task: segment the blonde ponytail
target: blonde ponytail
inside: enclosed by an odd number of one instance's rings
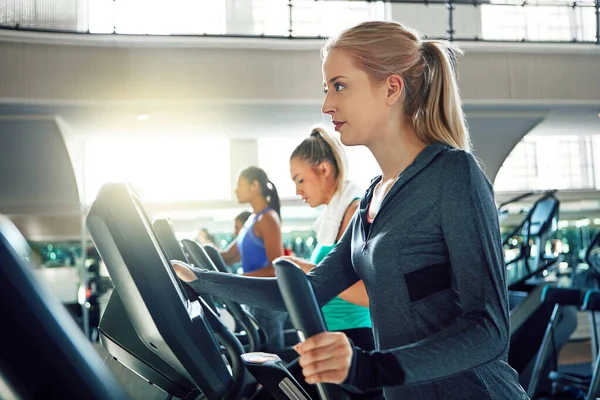
[[[447,41],[422,40],[422,35],[395,22],[372,21],[359,24],[343,32],[337,37],[331,39],[322,50],[322,56],[326,57],[329,51],[336,49],[343,51],[368,75],[373,85],[381,85],[391,75],[396,74],[402,77],[404,84],[404,113],[420,140],[426,143],[440,142],[469,152],[471,148],[469,134],[462,107],[455,68],[456,58],[462,53],[458,47]]]
[[[413,126],[418,138],[426,142],[439,141],[448,144],[453,147],[467,151],[471,151],[471,144],[462,106],[456,77],[455,60],[457,56],[462,54],[461,50],[448,42],[424,40],[421,45],[425,66],[424,70],[425,78],[423,95],[415,98],[414,104],[407,104],[407,108],[412,108]]]

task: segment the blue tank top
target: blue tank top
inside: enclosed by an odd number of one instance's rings
[[[255,271],[265,267],[269,264],[265,250],[264,241],[255,234],[253,228],[255,223],[261,215],[272,209],[268,207],[257,214],[248,218],[248,219],[240,231],[237,237],[237,245],[241,260],[243,272],[246,273]]]

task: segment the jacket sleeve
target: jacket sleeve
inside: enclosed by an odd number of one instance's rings
[[[418,342],[395,349],[366,353],[356,348],[351,370],[346,381],[349,385],[365,390],[381,387],[422,383],[450,376],[479,366],[499,358],[506,352],[509,344],[509,319],[505,281],[505,270],[498,219],[491,185],[472,155],[461,151],[452,150],[445,156],[440,210],[442,234],[447,247],[452,273],[452,288],[458,295],[462,314],[454,324]]]
[[[198,295],[210,295],[257,307],[269,308],[276,310],[285,311],[286,309],[277,284],[276,278],[256,278],[204,270],[192,267],[198,279],[189,284]],[[320,306],[329,302],[337,295],[358,281],[358,277],[352,266],[351,259],[351,247],[353,219],[342,238],[331,252],[307,275],[312,286]]]

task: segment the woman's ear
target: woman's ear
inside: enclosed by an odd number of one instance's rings
[[[388,105],[392,105],[396,104],[401,97],[403,93],[404,89],[404,84],[403,80],[400,75],[394,74],[389,76],[386,82],[387,94],[387,101]]]
[[[250,185],[250,188],[252,192],[255,192],[260,193],[260,185],[258,180],[254,180]]]
[[[326,177],[329,177],[331,174],[332,170],[331,165],[327,162],[321,162],[323,163],[319,164],[318,169],[321,174]]]

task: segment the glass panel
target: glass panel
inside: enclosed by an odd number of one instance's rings
[[[541,5],[552,6],[560,6],[571,7],[575,3],[571,0],[527,0],[527,6],[537,6]],[[491,4],[498,5],[517,5],[518,7],[522,7],[524,1],[520,0],[491,0]],[[577,6],[594,6],[596,0],[577,0]]]
[[[405,4],[393,3],[390,8],[391,12],[390,19],[417,30],[424,35],[431,37],[443,38],[448,36],[447,30],[448,28],[448,12],[444,4],[431,4],[427,5],[421,4]]]
[[[460,39],[473,39],[482,37],[482,19],[481,15],[482,11],[481,7],[477,7],[470,5],[456,4],[458,5],[454,5],[453,17],[454,37]]]
[[[115,5],[115,24],[116,32],[122,34],[157,34],[161,35],[176,34],[224,34],[226,30],[226,5],[225,0],[173,0],[166,2],[159,0],[116,0]]]
[[[0,24],[11,27],[30,28],[68,31],[72,32],[87,31],[87,22],[86,17],[88,0],[4,0],[0,2]]]
[[[482,29],[483,38],[487,40],[519,40],[542,41],[570,41],[574,40],[587,41],[595,41],[595,16],[593,7],[543,6],[532,6],[520,7],[496,5],[482,5],[481,9]]]
[[[430,37],[448,37],[448,9],[442,0],[434,0],[429,3],[385,3],[381,1],[247,0],[119,0],[0,0],[0,26],[97,33],[144,34],[167,35],[171,34],[194,35],[248,35],[287,36],[291,35],[302,37],[332,36],[349,27],[368,20],[395,20],[415,29]],[[523,7],[523,0],[491,0],[490,4],[474,6],[467,0],[455,0],[453,15],[454,36],[458,39],[553,41],[596,41],[595,0],[577,0],[575,8],[573,0],[531,0]]]
[[[18,1],[2,0],[0,3],[0,24],[6,26],[13,27],[18,24],[27,28],[26,21],[34,19],[35,0],[22,0]]]
[[[299,0],[292,0],[292,32],[294,36],[318,36],[327,37],[335,35],[344,29],[348,28],[361,22],[371,20],[372,10],[373,5],[367,2],[329,1]]]
[[[114,32],[114,8],[115,2],[112,0],[91,0],[89,3],[89,32],[99,34],[105,33],[105,34]]]
[[[527,40],[545,40],[568,41],[574,39],[571,31],[572,23],[571,19],[572,9],[565,7],[558,7],[541,6],[537,7],[526,8],[527,14]]]
[[[595,9],[592,7],[579,7],[574,10],[574,16],[576,24],[574,28],[575,31],[574,36],[578,41],[596,42],[596,20]]]
[[[554,189],[564,190],[575,189],[594,189],[594,160],[587,148],[591,142],[586,136],[552,136],[546,135],[525,138],[518,144],[508,157],[499,172],[494,186],[497,191],[537,190]]]
[[[289,35],[290,24],[289,20],[290,16],[289,6],[287,0],[253,0],[253,8],[252,12],[253,20],[253,29],[252,33],[258,35],[285,36]],[[247,0],[239,0],[242,1],[249,1]]]
[[[527,34],[526,27],[527,22],[526,15],[523,8],[508,6],[481,5],[482,31],[482,37],[486,40],[520,40],[525,39]]]
[[[524,140],[517,144],[505,161],[498,173],[494,186],[497,191],[509,191],[526,190],[532,188],[537,177],[537,156],[535,143],[529,142]]]
[[[226,4],[225,0],[171,0],[167,2],[160,1],[162,7],[158,7],[158,13],[164,15],[166,10],[171,10],[168,14],[168,24],[172,34],[212,34],[221,35],[226,33]]]

